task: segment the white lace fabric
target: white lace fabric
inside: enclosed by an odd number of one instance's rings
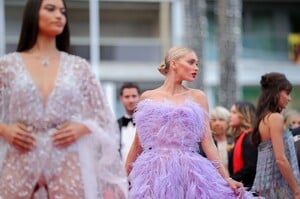
[[[119,135],[116,121],[106,101],[100,84],[91,71],[88,64],[84,59],[62,52],[58,73],[55,85],[45,104],[39,91],[26,69],[19,53],[14,52],[0,58],[0,122],[8,124],[20,122],[28,126],[37,141],[35,149],[30,152],[23,154],[7,143],[7,141],[0,137],[0,198],[29,198],[39,178],[44,176],[51,197],[59,199],[68,198],[102,199],[111,198],[119,199],[127,198],[127,179],[118,153]],[[66,121],[76,121],[84,124],[90,129],[91,133],[80,138],[76,143],[65,149],[59,149],[53,146],[51,140],[51,134],[56,131],[54,127]]]

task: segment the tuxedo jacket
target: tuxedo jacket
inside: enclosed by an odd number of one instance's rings
[[[127,118],[124,116],[120,117],[117,121],[119,126],[120,137],[119,142],[119,151],[122,158],[122,153],[123,153],[125,152],[121,150],[123,150],[128,147],[125,147],[128,146],[129,145],[123,146],[124,142],[126,142],[130,141],[131,138],[128,140],[123,137],[123,133],[125,133],[121,131],[123,131],[122,127],[127,127],[129,123],[129,122],[133,122],[133,118]],[[126,140],[123,140],[124,139]]]
[[[300,127],[292,129],[292,133],[294,137],[295,145],[296,155],[297,155],[299,170],[300,168]]]

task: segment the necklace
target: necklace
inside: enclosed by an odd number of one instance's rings
[[[50,65],[52,60],[56,58],[58,56],[57,52],[52,53],[50,56],[44,56],[36,54],[38,55],[32,55],[33,57],[34,58],[41,61],[42,66],[46,68]]]
[[[48,67],[50,64],[52,59],[53,60],[57,55],[57,53],[53,53],[52,55],[47,57],[37,56],[38,59],[40,59],[43,67]]]
[[[49,58],[45,58],[43,59],[42,60],[42,65],[45,67],[49,67],[47,66],[51,63],[50,62]]]

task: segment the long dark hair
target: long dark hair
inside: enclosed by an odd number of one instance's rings
[[[275,72],[271,72],[266,74],[262,76],[260,81],[261,89],[261,93],[257,104],[256,113],[256,119],[252,136],[252,140],[254,144],[254,145],[258,146],[261,141],[261,139],[259,131],[259,127],[260,121],[262,121],[267,114],[270,113],[281,112],[281,108],[279,106],[279,93],[284,90],[286,90],[289,94],[292,90],[292,85],[289,80],[288,80],[284,74]]]
[[[28,0],[25,6],[23,15],[23,19],[22,23],[21,32],[17,48],[17,52],[22,52],[31,49],[34,45],[36,43],[39,30],[38,24],[39,18],[39,11],[43,0]],[[66,23],[64,29],[62,33],[56,37],[56,47],[61,51],[69,52],[70,50],[70,33],[69,29],[67,11],[65,14],[66,19]],[[66,4],[64,0],[62,0],[63,4],[66,9]]]

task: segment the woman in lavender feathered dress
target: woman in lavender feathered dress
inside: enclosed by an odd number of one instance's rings
[[[208,113],[208,108],[206,96],[202,91],[188,88],[182,85],[182,81],[185,80],[190,82],[194,80],[199,70],[197,64],[198,60],[196,54],[190,49],[182,47],[175,47],[170,49],[165,58],[165,63],[158,70],[167,77],[162,87],[143,93],[141,100],[138,104],[135,118],[137,129],[137,133],[126,162],[126,168],[131,185],[129,198],[134,199],[172,199],[227,198],[252,198],[252,195],[243,189],[242,183],[232,180],[222,165],[216,148],[213,142],[209,127],[207,111]],[[198,142],[201,141],[202,146],[208,158],[207,159],[198,154]]]

